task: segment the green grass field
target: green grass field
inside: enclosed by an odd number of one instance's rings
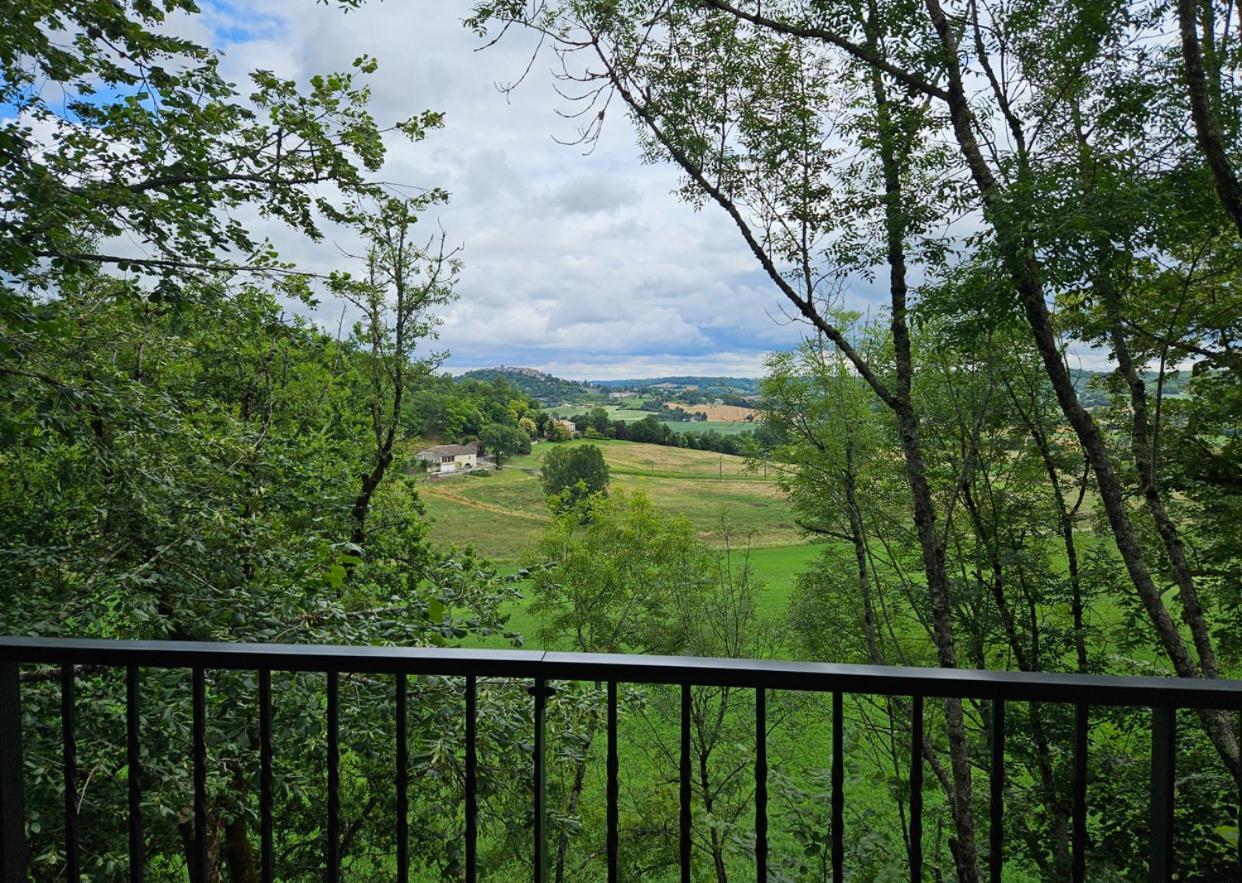
[[[727,543],[736,553],[748,552],[754,574],[762,585],[759,604],[764,617],[782,618],[796,577],[823,547],[810,543],[795,522],[793,511],[774,481],[749,469],[744,458],[710,452],[625,442],[577,440],[560,444],[571,446],[595,444],[601,448],[610,468],[612,488],[629,493],[643,491],[663,513],[685,515],[708,544],[718,548]],[[546,443],[535,446],[531,454],[513,458],[495,472],[419,482],[420,495],[431,520],[431,538],[438,543],[474,547],[480,554],[513,568],[534,555],[537,543],[550,518],[538,473],[541,459],[553,446]],[[512,628],[525,636],[528,646],[537,646],[538,623],[521,602],[510,608]]]
[[[704,539],[717,546],[724,541],[723,527],[727,525],[733,543],[765,548],[801,545],[806,539],[795,522],[792,510],[773,480],[749,470],[744,458],[708,452],[608,440],[592,442],[580,440],[562,443],[571,446],[593,443],[600,446],[610,467],[613,488],[627,492],[643,491],[662,512],[686,515]],[[514,458],[497,471],[421,482],[421,496],[432,519],[432,538],[440,543],[473,546],[481,553],[498,561],[519,561],[529,552],[549,518],[538,474],[541,458],[551,448],[550,444],[537,445],[531,454]]]

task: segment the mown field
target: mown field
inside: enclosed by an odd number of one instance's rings
[[[599,444],[610,467],[612,488],[627,492],[643,491],[662,512],[685,515],[708,544],[749,552],[754,573],[762,583],[760,603],[763,614],[777,618],[783,615],[794,580],[818,553],[820,546],[808,542],[773,479],[749,470],[744,458],[708,452],[608,440],[591,442],[576,440],[563,445]],[[513,568],[532,557],[549,516],[538,472],[541,458],[552,447],[547,443],[535,446],[531,454],[514,458],[489,476],[479,474],[419,482],[420,494],[431,520],[431,537],[438,543],[473,547],[482,554]],[[532,641],[539,625],[521,605],[513,609],[512,627]]]
[[[563,445],[599,444],[610,467],[613,487],[628,492],[643,491],[662,512],[685,514],[705,540],[718,545],[724,542],[724,525],[728,527],[732,544],[763,548],[802,546],[806,537],[796,525],[792,511],[773,480],[747,470],[744,458],[708,452],[608,440],[591,442],[576,440]],[[528,455],[516,457],[494,472],[420,482],[421,495],[432,521],[432,538],[441,543],[474,546],[480,553],[499,561],[518,562],[530,553],[549,517],[538,473],[540,458],[551,448],[545,442]]]

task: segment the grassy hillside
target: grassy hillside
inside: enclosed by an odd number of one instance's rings
[[[762,549],[800,545],[805,541],[793,518],[793,512],[773,481],[747,470],[744,458],[710,452],[615,441],[578,441],[562,443],[571,446],[593,443],[601,446],[612,473],[612,487],[630,492],[642,489],[663,512],[686,514],[703,538],[716,545],[724,541],[722,526],[727,522],[732,542]],[[552,446],[536,445],[532,454],[515,458],[497,472],[420,483],[421,496],[432,519],[432,537],[439,542],[474,546],[483,554],[502,561],[518,561],[532,548],[549,517],[538,475],[540,460]]]

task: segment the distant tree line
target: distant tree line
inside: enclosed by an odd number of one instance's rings
[[[522,418],[535,418],[539,412],[538,402],[502,377],[492,380],[458,379],[446,374],[417,378],[407,397],[408,403],[403,412],[403,427],[407,436],[433,437],[448,440],[477,439],[488,424],[499,424],[517,428]]]
[[[575,414],[568,418],[579,432],[588,438],[620,440],[698,450],[704,450],[733,455],[751,455],[768,450],[782,441],[779,425],[760,422],[751,430],[740,433],[725,434],[715,430],[678,432],[670,427],[667,421],[650,415],[633,422],[613,419],[605,408],[597,407],[586,413]]]

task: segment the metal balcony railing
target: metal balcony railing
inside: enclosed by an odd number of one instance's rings
[[[26,880],[19,666],[60,665],[68,878],[77,880],[78,831],[73,793],[75,780],[74,689],[77,666],[123,668],[126,672],[130,880],[143,879],[138,702],[140,668],[189,669],[192,678],[194,823],[197,858],[189,868],[194,882],[206,881],[206,817],[205,670],[247,670],[259,673],[260,781],[260,859],[262,880],[273,881],[272,770],[273,750],[271,672],[324,672],[327,685],[327,880],[340,879],[338,678],[343,672],[393,675],[396,704],[397,873],[402,882],[408,877],[406,688],[408,675],[462,676],[465,686],[465,873],[469,882],[477,876],[476,705],[478,678],[530,680],[533,709],[534,878],[539,883],[547,877],[544,714],[551,681],[585,681],[607,683],[607,869],[610,882],[618,879],[618,800],[617,683],[665,684],[680,687],[680,879],[691,880],[691,687],[731,687],[755,690],[755,870],[758,881],[767,880],[766,691],[813,691],[832,695],[831,858],[835,881],[843,878],[843,694],[867,694],[911,698],[910,875],[921,881],[923,700],[953,697],[991,702],[989,874],[999,881],[1004,857],[1002,833],[1006,702],[1065,703],[1075,707],[1072,860],[1074,880],[1085,879],[1088,707],[1129,706],[1152,708],[1150,880],[1166,881],[1172,876],[1176,710],[1205,708],[1242,711],[1242,681],[911,668],[793,662],[552,652],[2,637],[0,641],[0,883]]]

